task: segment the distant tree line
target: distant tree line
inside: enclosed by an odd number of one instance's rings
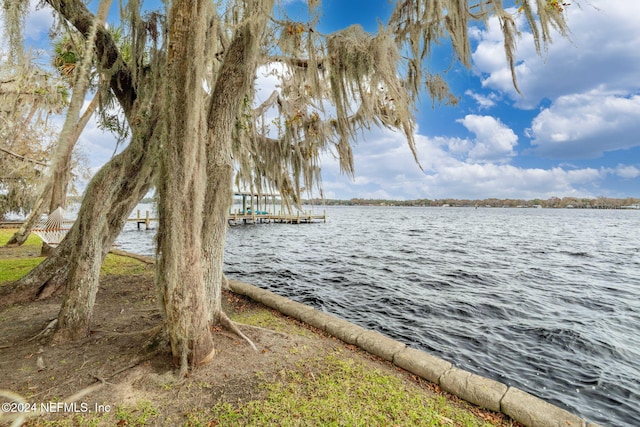
[[[477,200],[448,198],[444,199],[433,199],[397,200],[353,198],[349,200],[329,199],[310,199],[305,202],[311,204],[354,206],[403,206],[426,207],[484,207],[499,208],[503,207],[514,208],[569,208],[592,209],[618,209],[634,207],[640,209],[640,198],[611,198],[602,196],[597,198],[553,197],[545,200],[539,199],[526,200],[520,199],[504,199],[492,198]]]
[[[611,209],[634,208],[640,209],[640,198],[613,198],[600,196],[596,198],[554,197],[545,200],[541,199],[526,200],[522,199],[500,199],[496,198],[478,199],[456,199],[452,198],[438,199],[391,200],[387,199],[375,199],[353,198],[348,200],[340,199],[322,199],[318,198],[302,200],[304,204],[316,205],[339,206],[401,206],[424,207],[440,207],[444,206],[455,207],[530,208],[567,208],[590,209]],[[155,199],[151,197],[144,197],[140,203],[155,203]],[[69,200],[76,203],[80,203],[82,198],[78,196],[70,196]]]

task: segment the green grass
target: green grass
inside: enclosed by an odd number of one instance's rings
[[[455,426],[470,427],[490,425],[465,410],[453,405],[445,397],[432,397],[417,388],[408,388],[396,377],[372,369],[363,363],[340,357],[339,353],[310,362],[306,360],[299,370],[282,372],[278,382],[262,384],[266,394],[266,398],[239,405],[221,403],[208,410],[188,414],[187,426],[223,425],[228,426],[273,426],[391,426],[398,425]]]
[[[115,425],[137,426],[156,425],[159,420],[157,419],[160,414],[157,408],[155,408],[151,402],[146,400],[140,400],[136,402],[135,407],[127,406],[119,406],[116,408],[115,415],[117,421]]]
[[[136,402],[134,406],[128,405],[124,405],[113,408],[109,408],[109,412],[101,412],[82,414],[56,419],[49,420],[45,419],[30,419],[26,426],[49,427],[79,427],[118,426],[139,427],[153,425],[166,425],[159,420],[160,413],[158,409],[148,400],[141,399]]]
[[[164,420],[177,416],[184,421],[172,420],[171,424],[189,427],[222,426],[366,426],[423,426],[488,427],[492,425],[453,403],[443,396],[432,395],[416,386],[404,384],[398,377],[371,368],[368,364],[348,358],[345,354],[337,352],[330,355],[301,361],[294,370],[283,370],[275,380],[262,383],[261,387],[264,392],[263,399],[236,404],[221,402],[210,408],[194,407],[181,413],[164,414],[162,408],[147,400],[139,400],[133,405],[117,406],[108,413],[85,415],[47,421],[38,421],[37,425],[56,427],[71,426],[121,425],[134,426],[162,425]]]
[[[40,253],[40,248],[42,244],[42,240],[35,234],[31,234],[27,240],[20,248],[19,253],[25,253],[25,257],[0,259],[0,284],[17,280],[24,276],[44,259],[43,257],[26,256],[28,254]],[[5,246],[16,230],[10,229],[0,229],[0,246]]]
[[[0,284],[14,281],[23,277],[37,265],[44,260],[44,257],[34,257],[33,253],[39,253],[42,241],[37,235],[31,234],[27,240],[19,249],[18,254],[25,253],[25,256],[18,255],[14,258],[8,258],[0,259]],[[101,272],[102,275],[126,275],[153,274],[154,269],[153,267],[134,259],[126,257],[108,254],[102,267]],[[4,229],[0,229],[0,246],[4,246],[16,230]],[[32,255],[27,256],[28,253]]]
[[[151,274],[155,271],[153,266],[144,263],[135,259],[127,257],[110,254],[108,254],[102,266],[101,275],[128,275]]]
[[[280,316],[276,316],[268,309],[258,309],[249,311],[236,313],[230,316],[231,320],[243,324],[255,326],[279,332],[312,337],[313,333],[305,328],[294,325],[284,318]]]
[[[6,259],[0,259],[0,284],[7,282],[11,282],[19,279],[26,275],[30,271],[41,262],[45,258],[39,257],[36,258],[32,257],[30,258]]]
[[[23,247],[34,248],[39,252],[40,248],[42,244],[42,240],[35,234],[31,233],[27,240],[23,245]],[[4,246],[14,234],[16,230],[14,229],[0,229],[0,246]]]

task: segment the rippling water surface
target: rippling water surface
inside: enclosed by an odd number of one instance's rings
[[[329,207],[327,224],[280,225],[272,224],[237,226],[228,229],[226,260],[226,275],[270,290],[380,332],[445,359],[461,368],[520,388],[603,426],[636,426],[640,417],[640,211],[584,210],[360,207]],[[123,248],[141,253],[153,253],[152,233],[135,231],[132,226],[119,238]]]

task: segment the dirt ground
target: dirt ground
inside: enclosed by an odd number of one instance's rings
[[[240,326],[241,330],[257,345],[258,352],[253,351],[247,343],[229,332],[221,329],[212,330],[217,352],[213,362],[192,372],[187,379],[177,380],[168,345],[157,338],[161,320],[151,275],[108,275],[101,278],[90,336],[81,341],[63,345],[51,345],[48,325],[56,318],[60,303],[59,298],[12,306],[0,312],[0,391],[9,391],[22,397],[26,402],[51,404],[53,411],[60,407],[56,402],[75,400],[93,411],[113,411],[117,406],[135,405],[141,398],[162,409],[162,425],[184,424],[186,414],[199,408],[206,408],[222,401],[234,403],[260,399],[263,392],[257,382],[276,378],[282,369],[296,369],[301,359],[325,355],[340,350],[342,356],[363,360],[374,368],[389,372],[429,392],[438,393],[438,387],[405,372],[379,359],[250,300],[229,292],[223,294],[223,307],[232,319],[261,326]],[[501,425],[514,425],[500,415],[474,409],[486,419]],[[48,418],[69,417],[69,413],[49,414]],[[39,425],[38,418],[31,418],[28,424]],[[1,256],[7,256],[7,248],[0,248]],[[115,416],[109,420],[125,426]],[[7,402],[7,397],[0,397],[0,401]]]

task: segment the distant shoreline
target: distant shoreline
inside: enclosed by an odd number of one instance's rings
[[[566,198],[552,198],[544,200],[538,199],[527,200],[517,199],[486,199],[478,200],[456,199],[437,199],[433,200],[427,199],[404,200],[370,199],[353,198],[349,200],[331,199],[310,199],[304,200],[303,204],[334,206],[401,206],[424,207],[459,207],[482,208],[546,208],[607,209],[640,209],[640,198],[628,198],[620,199],[603,197],[594,199],[565,197]]]
[[[362,198],[342,199],[331,199],[315,198],[303,199],[303,204],[312,205],[339,206],[404,206],[427,207],[449,207],[518,208],[565,208],[588,209],[640,209],[640,198],[615,198],[602,196],[597,198],[555,197],[547,199],[503,199],[497,198],[475,199],[459,199],[453,198],[431,199],[398,200],[390,199],[366,199]],[[78,196],[72,196],[68,198],[70,203],[80,203],[82,198]],[[155,198],[143,198],[140,203],[155,203]]]

